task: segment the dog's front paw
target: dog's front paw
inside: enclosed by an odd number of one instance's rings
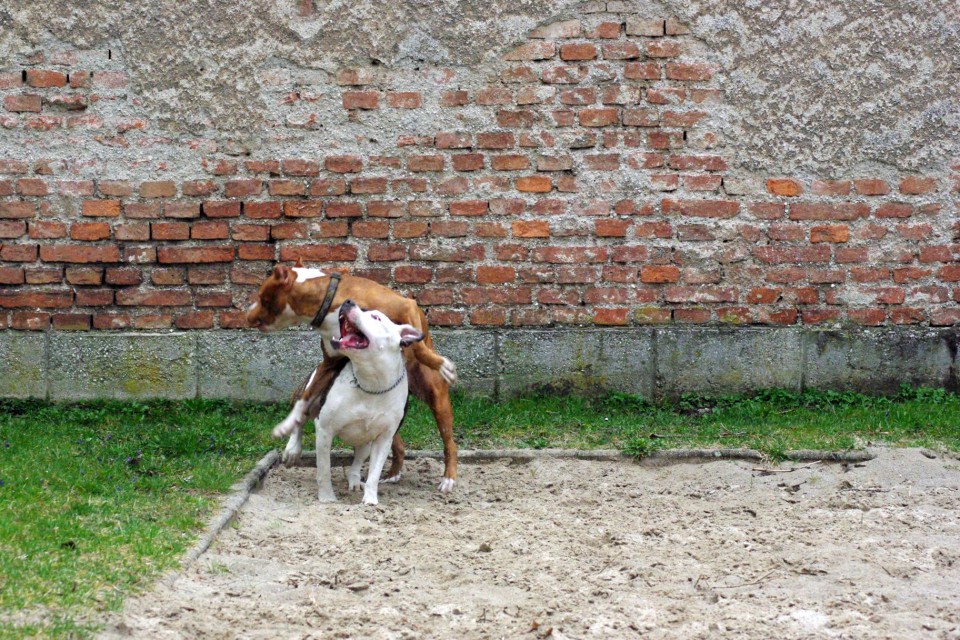
[[[292,417],[288,417],[274,427],[272,431],[272,436],[275,438],[283,438],[288,436],[296,430],[299,426],[298,421]]]
[[[458,377],[456,364],[448,359],[444,357],[443,362],[440,368],[440,374],[449,385],[453,385],[456,384]]]
[[[328,494],[322,491],[318,493],[318,501],[321,503],[335,503],[338,501],[335,495],[332,493]]]
[[[347,475],[348,485],[348,490],[352,492],[362,487],[363,483],[361,482],[361,478],[359,474],[355,476],[349,474]]]
[[[402,474],[398,473],[394,475],[381,480],[381,482],[386,483],[397,483],[401,480]]]
[[[444,477],[442,480],[438,488],[442,494],[447,494],[451,493],[454,489],[456,483],[456,479]]]
[[[301,457],[302,451],[302,447],[298,446],[292,446],[289,443],[281,455],[281,462],[288,467],[296,466]]]
[[[369,505],[374,506],[378,505],[378,496],[375,494],[371,495],[365,492],[362,502],[365,505]]]

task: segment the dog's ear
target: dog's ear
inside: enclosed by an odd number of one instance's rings
[[[296,273],[288,267],[284,265],[277,265],[274,270],[273,275],[280,283],[283,289],[287,289],[291,288],[296,280]]]
[[[401,347],[406,347],[411,345],[424,339],[425,335],[413,326],[406,324],[399,326],[401,340],[400,341]]]

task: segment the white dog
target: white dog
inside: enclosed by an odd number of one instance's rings
[[[316,420],[317,480],[320,500],[326,502],[336,501],[331,481],[330,452],[333,438],[337,436],[355,449],[354,460],[347,473],[349,489],[353,491],[361,485],[361,468],[369,456],[370,462],[363,498],[363,504],[378,505],[378,484],[394,436],[404,415],[408,394],[408,383],[402,348],[420,341],[425,335],[409,324],[397,325],[377,310],[363,311],[349,299],[341,305],[339,313],[340,336],[331,340],[332,349],[347,357],[349,361],[334,382]],[[289,429],[285,420],[273,432],[276,437],[292,436],[285,453],[295,459],[301,454],[302,444],[295,430]]]

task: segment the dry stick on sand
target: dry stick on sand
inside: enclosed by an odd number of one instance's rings
[[[752,470],[758,472],[762,475],[771,475],[779,473],[789,473],[811,467],[815,465],[820,464],[819,460],[803,465],[797,467],[793,467],[789,469],[778,469],[754,467]]]

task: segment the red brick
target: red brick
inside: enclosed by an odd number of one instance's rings
[[[82,205],[82,215],[90,217],[119,217],[121,210],[121,205],[119,200],[85,200]]]
[[[150,234],[154,240],[176,241],[189,239],[190,229],[189,224],[182,222],[173,222],[169,223],[153,223],[150,227]]]
[[[95,241],[109,239],[111,234],[110,224],[102,223],[78,223],[71,224],[70,233],[71,239],[82,241]]]
[[[464,106],[469,103],[469,95],[467,91],[457,90],[453,90],[449,91],[446,91],[441,94],[441,107],[455,107]]]
[[[936,191],[937,183],[935,178],[925,178],[917,176],[909,176],[901,179],[899,185],[899,189],[902,194],[909,195],[921,195],[931,193]]]
[[[629,80],[659,80],[661,76],[661,71],[660,67],[657,63],[649,62],[630,62],[625,64],[624,69],[624,77]]]
[[[92,246],[70,245],[50,245],[40,247],[40,257],[43,262],[51,262],[88,263],[99,262],[120,262],[120,255],[119,248],[115,246]]]
[[[230,246],[206,246],[204,247],[161,247],[157,248],[158,261],[162,264],[181,263],[198,263],[231,262],[234,258],[234,248]]]
[[[132,195],[133,191],[133,185],[128,181],[120,180],[97,181],[97,187],[101,194],[105,196],[116,197],[120,198]]]
[[[281,223],[269,227],[249,225],[249,228],[238,229],[234,227],[234,239],[249,242],[262,242],[270,238],[277,240],[304,239],[309,238],[309,228],[306,223]],[[347,228],[344,223],[341,236],[346,236]],[[331,237],[328,235],[320,232],[317,237]]]
[[[769,178],[766,183],[767,191],[774,195],[790,197],[800,196],[803,192],[803,188],[799,181],[789,178]]]
[[[664,35],[665,31],[665,25],[663,19],[647,18],[635,16],[627,18],[625,29],[627,35],[654,37],[659,37]]]
[[[549,41],[538,42],[534,41],[525,43],[513,49],[504,55],[503,59],[507,61],[527,61],[542,60],[552,58],[556,53],[556,48],[554,43]]]
[[[667,80],[688,81],[709,81],[713,75],[713,67],[706,64],[690,64],[672,63],[666,65],[665,72]]]
[[[356,156],[330,156],[325,159],[324,165],[326,170],[337,173],[355,173],[362,171],[362,161],[360,157]]]
[[[286,159],[281,162],[281,169],[284,174],[290,176],[306,177],[319,175],[320,169],[319,162],[302,159]]]
[[[346,181],[339,179],[322,179],[311,182],[309,193],[313,196],[331,196],[342,195],[346,193]]]
[[[685,171],[697,170],[702,171],[723,171],[727,169],[727,163],[722,157],[713,155],[705,155],[701,156],[689,155],[673,155],[668,158],[667,163],[670,168]]]
[[[468,132],[440,132],[435,135],[434,140],[434,146],[439,149],[456,149],[469,148],[472,143],[472,134]]]
[[[342,104],[345,109],[353,110],[357,109],[364,110],[373,110],[379,108],[380,93],[376,91],[344,91],[342,97]]]
[[[581,126],[588,127],[604,127],[618,124],[619,120],[619,110],[614,108],[597,108],[595,109],[584,109],[579,112],[579,121]]]
[[[532,39],[567,39],[580,37],[582,30],[582,26],[579,20],[569,20],[565,21],[555,22],[548,25],[538,27],[531,31],[528,37]]]
[[[240,180],[231,180],[226,182],[224,186],[224,195],[229,198],[256,196],[260,194],[263,188],[263,181],[255,179],[242,179]]]
[[[323,203],[319,201],[287,201],[283,203],[284,216],[294,218],[314,218],[323,216]]]
[[[516,180],[516,187],[518,191],[532,193],[546,193],[551,191],[553,187],[552,181],[549,177],[536,175],[518,178]]]
[[[514,237],[521,238],[528,238],[549,237],[550,233],[549,223],[545,221],[535,220],[533,221],[516,221],[512,223],[512,233]]]
[[[444,160],[443,156],[437,155],[414,155],[407,158],[407,167],[409,171],[416,172],[439,172],[444,170]]]
[[[811,227],[810,238],[811,243],[844,243],[849,241],[850,233],[849,227],[845,225],[824,225]]]
[[[818,180],[814,180],[811,185],[811,190],[814,194],[821,195],[835,196],[850,195],[852,188],[852,182],[848,180],[832,180],[828,181]]]
[[[314,245],[282,246],[280,252],[280,260],[286,262],[294,261],[300,259],[309,262],[331,262],[354,261],[358,258],[358,250],[354,245],[342,244]]]
[[[21,237],[27,233],[27,223],[20,220],[14,220],[10,221],[0,221],[0,239],[12,239]],[[55,236],[59,238],[63,236]]]
[[[204,201],[201,206],[202,215],[209,218],[220,218],[239,217],[243,211],[247,217],[255,218],[264,217],[279,217],[280,202],[249,202],[244,204],[234,201]],[[270,215],[275,210],[276,215]]]
[[[484,156],[481,154],[458,154],[452,156],[452,162],[453,166],[456,171],[474,171],[483,169],[484,165]]]
[[[194,239],[203,240],[226,239],[229,237],[229,229],[228,224],[224,221],[208,221],[204,222],[198,222],[193,225],[191,229],[191,237]]]
[[[370,84],[374,82],[374,75],[373,71],[365,68],[345,68],[337,72],[336,77],[336,83],[339,85],[352,85],[357,86]]]
[[[191,304],[191,295],[190,290],[178,289],[145,290],[139,289],[123,289],[116,292],[116,304],[122,306],[186,306]]]
[[[773,264],[790,263],[800,264],[829,262],[831,255],[830,247],[821,245],[820,246],[802,247],[776,246],[754,246],[751,253],[761,262]]]
[[[306,190],[305,184],[301,181],[291,180],[272,180],[268,182],[268,193],[272,196],[291,196],[304,195]]]
[[[681,51],[681,46],[678,41],[670,40],[654,40],[646,42],[646,56],[653,58],[667,58],[680,56]],[[668,65],[668,78],[670,80],[669,69],[670,66],[681,66],[679,65]],[[682,79],[684,78],[671,78],[673,79]]]
[[[596,46],[590,43],[569,43],[561,45],[560,52],[560,58],[565,61],[594,60],[597,56],[597,50]]]
[[[0,292],[0,308],[70,308],[73,304],[73,293],[69,291],[52,291],[36,292],[24,291],[22,292]]]
[[[636,43],[628,41],[619,41],[621,42],[602,43],[602,50],[603,58],[607,60],[626,60],[639,58],[641,54],[640,48]]]
[[[201,204],[196,202],[184,201],[174,201],[163,203],[163,211],[164,217],[186,219],[191,219],[200,217],[201,213]]]
[[[731,218],[737,215],[739,211],[739,203],[735,201],[715,200],[674,200],[664,199],[661,204],[665,215],[677,214],[694,217],[721,218]]]
[[[450,214],[454,216],[478,216],[485,215],[488,211],[489,206],[487,201],[479,200],[463,201],[451,202],[449,206]]]
[[[237,246],[237,257],[239,260],[262,261],[274,261],[276,258],[275,245],[271,244],[260,244],[244,243]]]
[[[863,195],[885,195],[890,193],[890,188],[887,182],[881,179],[860,179],[854,181],[854,188],[857,193]]]
[[[476,136],[477,142],[477,147],[483,149],[505,149],[515,147],[515,141],[514,134],[510,133],[481,133]]]
[[[619,22],[604,22],[599,24],[594,28],[589,30],[585,36],[589,39],[616,39],[620,37],[623,24]]]
[[[418,92],[387,92],[387,102],[389,106],[393,108],[412,109],[421,107],[422,103],[422,95]]]
[[[568,247],[553,246],[549,247],[534,247],[531,258],[535,262],[545,262],[557,264],[586,263],[605,262],[608,256],[608,250],[604,247]]]
[[[401,244],[372,244],[367,251],[367,259],[373,262],[399,261],[407,259],[407,250],[405,245]]]
[[[907,218],[911,217],[913,213],[913,209],[912,205],[904,203],[897,203],[886,203],[877,207],[875,214],[875,218]]]
[[[174,286],[184,284],[186,280],[186,270],[182,268],[154,268],[151,273],[151,283],[160,286]]]
[[[194,329],[208,329],[214,327],[214,312],[209,310],[203,310],[201,311],[192,311],[178,316],[174,321],[176,327],[183,330]]]
[[[422,237],[428,234],[429,227],[426,223],[419,221],[397,221],[393,227],[393,236],[398,239],[404,239]]]
[[[247,160],[244,164],[247,171],[254,174],[259,173],[267,173],[273,175],[279,175],[281,172],[281,163],[276,160]]]
[[[632,225],[632,221],[623,219],[604,219],[595,221],[595,235],[598,237],[626,237],[627,233]]]
[[[789,219],[794,220],[854,220],[868,217],[870,210],[870,206],[862,203],[795,203],[790,205]]]
[[[42,104],[40,95],[27,95],[9,95],[4,98],[4,106],[7,111],[16,112],[40,112]]]
[[[547,84],[576,84],[586,79],[588,72],[587,67],[583,66],[565,65],[555,65],[544,69],[541,73],[541,81]]]
[[[330,202],[326,208],[326,218],[360,217],[363,215],[362,206],[357,203]]]
[[[650,284],[675,283],[680,281],[680,270],[674,266],[646,266],[641,269],[641,281]]]
[[[176,196],[176,184],[172,181],[149,181],[141,183],[139,190],[141,198],[166,198]]]
[[[110,306],[114,304],[114,291],[111,289],[78,289],[76,292],[75,304],[79,307],[99,307]]]
[[[25,280],[24,271],[23,267],[18,267],[0,266],[0,284],[7,285],[14,285],[23,284]]]

